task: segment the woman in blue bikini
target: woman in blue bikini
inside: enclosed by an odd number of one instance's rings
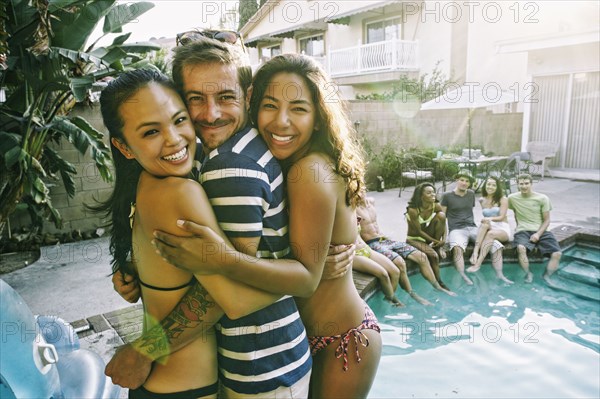
[[[498,178],[494,176],[488,177],[482,190],[482,196],[479,201],[482,208],[483,218],[478,233],[470,261],[472,266],[465,270],[472,273],[479,270],[486,256],[494,245],[502,246],[501,251],[503,247],[502,244],[512,240],[512,233],[507,219],[508,201],[507,197],[503,193],[501,183]],[[492,263],[498,278],[509,284],[514,283],[503,275],[502,266],[502,262],[496,259]]]

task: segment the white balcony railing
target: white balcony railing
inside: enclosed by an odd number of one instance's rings
[[[327,63],[329,72],[332,77],[354,75],[366,72],[379,72],[414,69],[418,68],[417,61],[417,55],[418,47],[416,41],[394,40],[390,40],[351,47],[342,49],[330,50],[327,57]]]

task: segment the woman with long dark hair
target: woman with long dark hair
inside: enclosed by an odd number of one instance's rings
[[[497,250],[493,254],[492,264],[496,272],[498,278],[507,283],[514,283],[503,275],[503,270],[502,259],[498,257],[503,248],[502,244],[512,240],[512,233],[507,219],[508,199],[503,193],[501,180],[494,176],[489,176],[486,181],[482,189],[482,196],[479,201],[482,208],[483,215],[470,261],[472,265],[465,270],[472,273],[479,270],[485,258],[495,245]]]
[[[151,70],[136,70],[122,75],[107,86],[102,93],[100,101],[103,120],[109,132],[116,179],[112,195],[93,209],[109,216],[111,223],[110,247],[113,272],[127,272],[138,276],[144,309],[144,331],[157,331],[149,336],[158,352],[170,344],[165,338],[159,323],[174,308],[189,289],[198,290],[200,300],[184,305],[201,320],[203,334],[170,355],[157,359],[142,387],[129,391],[129,398],[216,397],[218,388],[217,377],[217,350],[213,326],[224,314],[221,303],[227,304],[230,297],[238,295],[244,299],[244,306],[238,306],[239,316],[259,309],[277,300],[278,296],[265,293],[219,276],[199,276],[202,286],[190,272],[174,267],[162,258],[151,243],[155,229],[181,234],[175,223],[180,219],[189,219],[208,226],[223,237],[209,202],[201,186],[190,178],[196,150],[196,135],[186,107],[169,78]],[[204,284],[210,287],[213,283],[218,289],[204,289]]]

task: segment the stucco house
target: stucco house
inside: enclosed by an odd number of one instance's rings
[[[514,94],[514,104],[489,107],[488,113],[522,112],[521,151],[529,141],[551,141],[560,145],[557,154],[550,164],[553,170],[583,171],[586,178],[600,179],[600,120],[598,113],[600,98],[600,38],[599,3],[594,1],[547,1],[525,2],[486,1],[468,2],[436,1],[365,0],[323,1],[315,0],[268,0],[240,31],[250,49],[251,60],[255,67],[276,54],[294,52],[308,54],[320,61],[335,81],[346,98],[355,99],[356,95],[384,91],[402,76],[416,77],[431,73],[435,66],[442,72],[460,84],[498,88]]]

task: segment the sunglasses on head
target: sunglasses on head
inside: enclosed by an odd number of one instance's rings
[[[233,45],[238,44],[246,51],[242,38],[239,32],[228,30],[210,30],[196,29],[181,33],[176,35],[176,45],[185,45],[191,42],[198,40],[203,37],[216,40]]]

